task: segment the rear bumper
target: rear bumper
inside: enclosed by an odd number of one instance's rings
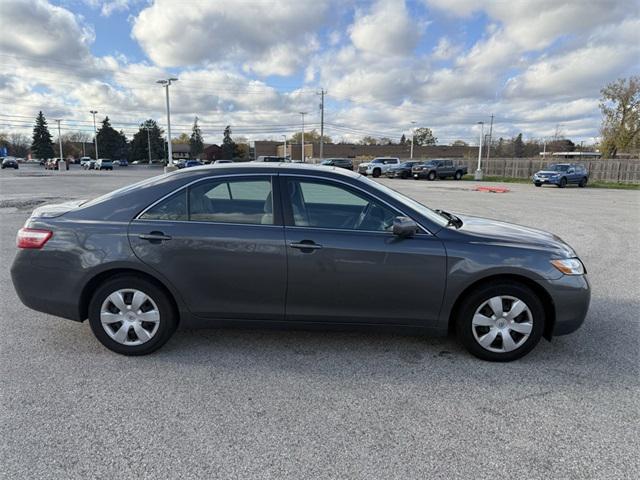
[[[71,270],[62,272],[58,269],[36,266],[30,261],[29,254],[34,252],[24,251],[19,251],[11,268],[11,275],[14,287],[18,296],[24,305],[34,310],[76,321],[84,321],[80,314],[80,298],[81,292],[76,290],[73,286],[79,283]]]
[[[556,317],[552,334],[554,336],[570,334],[578,329],[583,323],[586,317],[590,303],[591,294],[590,289],[586,274],[576,276],[564,276],[556,280],[549,280],[547,284],[548,290],[552,297],[554,304]]]

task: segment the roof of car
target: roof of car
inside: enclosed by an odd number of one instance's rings
[[[217,172],[237,173],[239,172],[246,173],[254,170],[258,173],[270,172],[275,173],[283,172],[290,173],[296,172],[305,173],[316,173],[320,171],[332,172],[338,175],[354,178],[358,178],[362,176],[355,172],[335,167],[316,164],[312,164],[285,162],[274,163],[266,162],[237,162],[233,163],[212,164],[190,168],[189,170],[178,170],[171,173],[171,175],[178,175],[191,174],[205,170]]]

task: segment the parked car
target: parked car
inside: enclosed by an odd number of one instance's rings
[[[3,157],[1,161],[1,169],[9,168],[18,169],[19,169],[19,165],[17,159],[13,157]]]
[[[111,159],[106,159],[102,158],[97,160],[94,166],[94,169],[99,170],[113,170],[113,163]]]
[[[228,160],[223,159],[219,160],[216,160],[212,163],[217,164],[226,164],[235,163],[231,160]]]
[[[352,160],[348,158],[330,158],[322,161],[320,165],[329,166],[334,166],[339,168],[343,168],[348,170],[352,170],[354,169]]]
[[[195,167],[204,165],[198,160],[187,160],[184,165],[184,168]]]
[[[570,184],[576,184],[582,188],[586,187],[589,178],[589,174],[585,166],[581,164],[569,163],[550,164],[547,169],[537,172],[533,176],[533,182],[536,187],[540,187],[544,184],[551,184],[563,188]]]
[[[358,167],[358,173],[365,175],[370,175],[376,178],[382,175],[390,168],[394,165],[399,165],[401,161],[397,158],[393,157],[378,157],[369,162],[361,163]]]
[[[401,178],[403,179],[410,178],[412,174],[412,168],[416,165],[420,164],[420,161],[405,161],[396,166],[390,167],[385,174],[388,178]]]
[[[63,160],[59,158],[51,158],[53,159],[48,159],[46,163],[45,164],[45,169],[50,170],[59,170],[59,162]],[[64,160],[66,170],[69,170],[69,160]]]
[[[258,158],[253,162],[266,162],[275,163],[290,162],[289,158],[287,157],[275,156],[258,156]]]
[[[93,333],[108,349],[133,356],[149,353],[166,343],[178,326],[248,324],[388,326],[439,335],[455,330],[462,344],[473,354],[486,360],[511,361],[528,353],[541,339],[571,333],[581,326],[589,307],[590,291],[585,268],[573,249],[554,234],[508,223],[433,210],[375,181],[342,169],[320,169],[306,164],[270,165],[247,163],[222,169],[215,167],[188,169],[150,178],[90,201],[78,201],[36,208],[17,236],[18,251],[11,267],[12,282],[22,302],[32,309],[78,321],[88,318]]]
[[[91,158],[86,156],[80,158],[80,166],[84,168],[86,168],[87,164],[88,164],[91,162]]]
[[[460,180],[468,171],[466,165],[456,165],[453,160],[429,160],[416,165],[412,169],[412,174],[415,179],[420,179],[425,178],[432,181],[436,179],[454,178],[456,180]]]

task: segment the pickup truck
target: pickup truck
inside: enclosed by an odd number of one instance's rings
[[[458,165],[454,164],[453,160],[430,160],[413,166],[412,169],[412,174],[415,179],[425,178],[429,180],[442,179],[450,177],[459,180],[467,173],[467,167],[463,165]]]
[[[365,163],[361,163],[358,167],[358,173],[365,175],[371,175],[375,178],[379,177],[392,167],[400,164],[399,158],[391,157],[378,157],[369,162]]]

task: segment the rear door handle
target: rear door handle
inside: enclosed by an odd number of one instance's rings
[[[158,242],[162,241],[171,240],[172,236],[166,235],[161,232],[152,232],[148,234],[139,234],[138,237],[143,240],[146,240],[154,242]]]
[[[306,241],[301,241],[303,242],[294,242],[289,244],[290,247],[293,248],[304,250],[314,250],[321,249],[322,245]]]

